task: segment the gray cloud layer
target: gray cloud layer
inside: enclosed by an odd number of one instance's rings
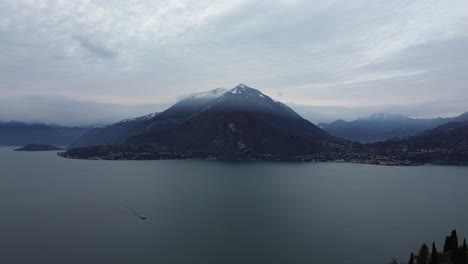
[[[0,98],[4,101],[25,100],[30,97],[47,99],[33,101],[39,106],[56,100],[97,104],[101,102],[113,105],[166,105],[181,95],[222,86],[231,87],[241,82],[256,87],[280,100],[298,105],[313,105],[328,109],[347,109],[357,115],[364,109],[381,109],[389,105],[417,106],[434,115],[446,115],[454,111],[450,104],[468,100],[468,75],[468,2],[464,0],[419,0],[411,1],[357,0],[313,1],[288,0],[266,1],[227,0],[147,1],[79,1],[57,0],[53,1],[3,0],[0,4]],[[398,111],[416,115],[418,111],[403,107]],[[22,106],[13,106],[7,112],[14,114]],[[123,112],[114,110],[114,117]],[[44,107],[42,116],[48,116]]]

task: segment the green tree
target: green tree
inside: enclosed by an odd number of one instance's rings
[[[467,264],[467,252],[466,239],[464,239],[463,244],[463,245],[456,249],[454,256],[453,261],[454,264]]]
[[[439,255],[436,248],[435,243],[436,242],[433,242],[432,247],[431,257],[430,262],[432,264],[440,264]]]
[[[423,244],[420,249],[417,258],[417,264],[428,264],[429,258],[429,250],[426,244]]]
[[[453,252],[451,253],[456,254],[456,252],[458,249],[458,240],[456,230],[452,230],[451,235],[446,237],[445,243],[444,246],[444,253],[449,252]]]
[[[467,253],[468,255],[468,250],[466,242],[466,239],[464,239],[463,245],[461,249],[461,263],[464,264],[468,264],[468,258]]]
[[[414,257],[413,253],[411,253],[409,262],[407,263],[410,264],[414,264]]]

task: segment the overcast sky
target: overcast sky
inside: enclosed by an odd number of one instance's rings
[[[18,119],[65,123],[108,122],[150,112],[160,111],[184,95],[221,87],[235,87],[239,82],[254,87],[274,98],[289,104],[316,123],[342,117],[349,119],[375,111],[391,111],[412,116],[454,115],[468,110],[468,0],[353,0],[323,1],[303,0],[262,1],[244,0],[104,1],[0,0],[0,120]]]

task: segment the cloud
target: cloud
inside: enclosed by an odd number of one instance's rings
[[[115,52],[106,47],[101,44],[96,43],[88,39],[84,38],[82,38],[78,39],[78,41],[81,46],[82,47],[91,54],[104,59],[111,59],[116,57],[117,55]]]
[[[25,96],[18,98],[0,99],[0,121],[8,121],[12,120],[28,122],[44,122],[52,124],[75,126],[73,125],[108,124],[125,119],[144,115],[165,110],[170,104],[143,104],[137,105],[93,102],[76,100],[55,96],[56,97],[33,96]]]
[[[404,104],[412,105],[434,100],[446,103],[456,100],[468,100],[468,78],[466,74],[468,55],[468,3],[464,0],[417,0],[413,1],[355,0],[314,1],[298,0],[250,1],[244,0],[116,1],[58,0],[54,1],[2,0],[0,7],[0,98],[36,96],[48,97],[57,95],[79,101],[104,102],[115,104],[158,104],[171,102],[180,95],[205,91],[218,87],[232,87],[241,82],[257,88],[273,96],[281,94],[281,100],[305,105],[339,105],[345,107]]]

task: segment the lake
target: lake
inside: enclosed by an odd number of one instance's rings
[[[430,243],[435,240],[438,248],[442,249],[445,236],[455,227],[460,239],[468,236],[468,168],[443,166],[391,167],[341,163],[222,162],[189,160],[179,161],[101,161],[69,160],[58,157],[55,152],[15,152],[10,148],[0,148],[0,263],[178,263],[253,263],[327,263],[331,264],[354,263],[365,264],[386,263],[393,257],[407,261],[411,250],[417,250],[423,242]],[[148,218],[142,221],[133,211]]]

